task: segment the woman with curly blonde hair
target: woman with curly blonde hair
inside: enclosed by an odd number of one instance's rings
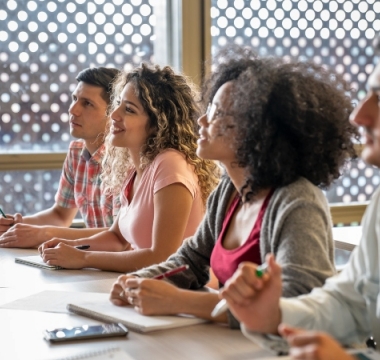
[[[106,153],[103,163],[102,186],[104,192],[115,195],[120,194],[122,206],[114,225],[108,230],[89,238],[74,240],[53,239],[43,244],[40,248],[43,258],[48,264],[77,269],[87,267],[123,272],[131,271],[164,261],[170,255],[176,251],[186,237],[193,235],[204,215],[206,199],[218,182],[218,168],[213,162],[201,159],[196,155],[198,132],[197,118],[199,113],[192,87],[184,76],[177,74],[169,67],[153,67],[143,64],[128,73],[121,72],[114,84],[112,121],[106,138]],[[85,251],[75,248],[81,245],[90,245],[90,249]]]

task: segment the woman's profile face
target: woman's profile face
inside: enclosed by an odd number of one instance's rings
[[[124,147],[139,151],[141,147],[145,144],[148,135],[147,128],[149,118],[141,103],[136,95],[134,85],[131,83],[127,83],[120,95],[117,106],[111,115],[112,123],[110,131],[112,135],[111,140],[112,145],[119,147]]]
[[[227,165],[236,160],[233,144],[234,134],[233,124],[234,126],[234,119],[231,113],[232,100],[231,93],[234,84],[230,81],[224,84],[219,88],[214,97],[212,102],[209,106],[207,113],[202,116],[198,119],[198,123],[201,127],[199,131],[200,137],[198,141],[197,155],[205,159],[216,160],[221,162]]]

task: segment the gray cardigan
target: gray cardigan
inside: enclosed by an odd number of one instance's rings
[[[260,238],[260,251],[262,263],[267,253],[273,253],[282,268],[283,297],[292,297],[308,293],[315,287],[321,287],[326,279],[334,274],[334,255],[332,235],[332,225],[327,201],[321,190],[304,178],[300,178],[288,186],[281,187],[275,190],[270,200],[263,219]],[[190,268],[186,271],[170,277],[170,281],[180,288],[197,290],[206,285],[209,279],[210,256],[221,231],[224,218],[231,195],[236,190],[229,178],[225,176],[208,200],[206,214],[193,237],[187,238],[177,252],[169,257],[165,262],[134,272],[136,276],[149,278],[184,264],[189,264]],[[238,326],[236,320],[229,316],[231,328]]]

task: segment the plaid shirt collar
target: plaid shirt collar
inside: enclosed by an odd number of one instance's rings
[[[91,155],[87,149],[86,147],[83,147],[81,154],[81,155],[85,160],[87,162],[91,160],[99,164],[101,163],[102,159],[104,154],[105,146],[103,143],[95,152],[95,153]]]

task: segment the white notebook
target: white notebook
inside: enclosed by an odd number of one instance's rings
[[[124,351],[118,348],[113,348],[109,349],[106,349],[92,352],[84,353],[79,354],[59,359],[57,360],[77,360],[81,359],[92,360],[104,360],[108,359],[117,360],[134,360],[134,358],[133,358]]]
[[[40,255],[35,255],[37,256],[16,257],[14,262],[41,268],[51,270],[58,270],[63,269],[63,268],[59,266],[49,265],[43,261],[43,260]]]
[[[108,298],[108,294],[105,294],[106,298],[102,301],[75,301],[67,305],[67,310],[73,313],[104,322],[116,322],[121,323],[128,327],[131,330],[143,333],[159,330],[168,329],[187,326],[206,322],[206,320],[188,316],[145,316],[138,313],[131,306],[121,307],[113,305]]]

